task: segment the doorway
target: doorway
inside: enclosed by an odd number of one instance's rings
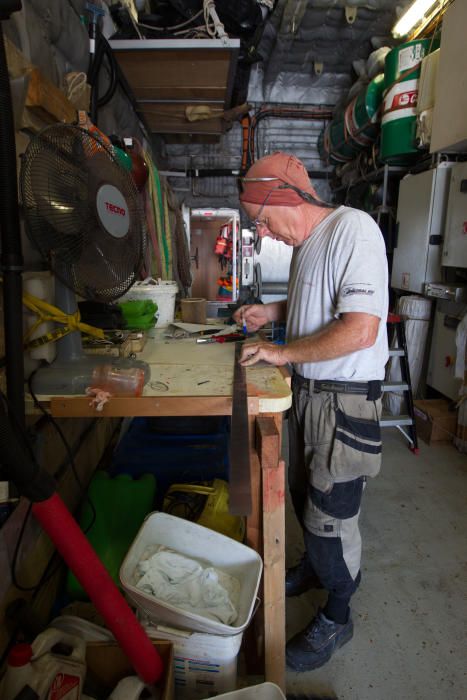
[[[230,209],[192,209],[190,216],[190,249],[192,280],[191,296],[204,298],[210,301],[231,303],[236,301],[238,297],[239,243],[239,211]]]

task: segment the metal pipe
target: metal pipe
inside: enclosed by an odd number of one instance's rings
[[[0,121],[0,199],[1,263],[3,278],[3,295],[7,392],[9,404],[17,420],[24,424],[24,382],[22,309],[22,280],[23,262],[18,204],[16,156],[14,122],[9,78],[2,27],[0,23]]]

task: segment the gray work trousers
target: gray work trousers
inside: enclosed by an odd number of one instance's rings
[[[364,395],[346,394],[313,390],[313,382],[293,377],[293,404],[289,416],[289,487],[296,514],[303,528],[307,552],[310,563],[325,589],[342,601],[348,601],[360,583],[361,539],[358,523],[362,495],[367,477],[377,475],[381,464],[381,434],[379,424],[381,412],[381,399],[369,400]]]

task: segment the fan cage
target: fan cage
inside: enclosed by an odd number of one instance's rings
[[[84,129],[72,125],[58,124],[46,128],[32,139],[23,157],[20,178],[20,189],[27,234],[45,262],[59,279],[81,297],[94,301],[111,302],[123,295],[139,277],[147,247],[147,232],[142,199],[130,174],[120,166],[112,150]],[[119,207],[116,216],[128,216],[127,231],[116,236],[104,222],[97,206],[97,194],[105,184],[116,188],[123,198],[124,205]]]

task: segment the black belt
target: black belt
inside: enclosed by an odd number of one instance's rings
[[[293,380],[296,385],[300,387],[305,386],[311,391],[318,392],[326,392],[350,394],[365,395],[368,400],[375,400],[380,398],[382,394],[382,383],[379,379],[366,382],[339,381],[335,380],[318,380],[305,378],[300,375],[295,373],[293,376]]]

